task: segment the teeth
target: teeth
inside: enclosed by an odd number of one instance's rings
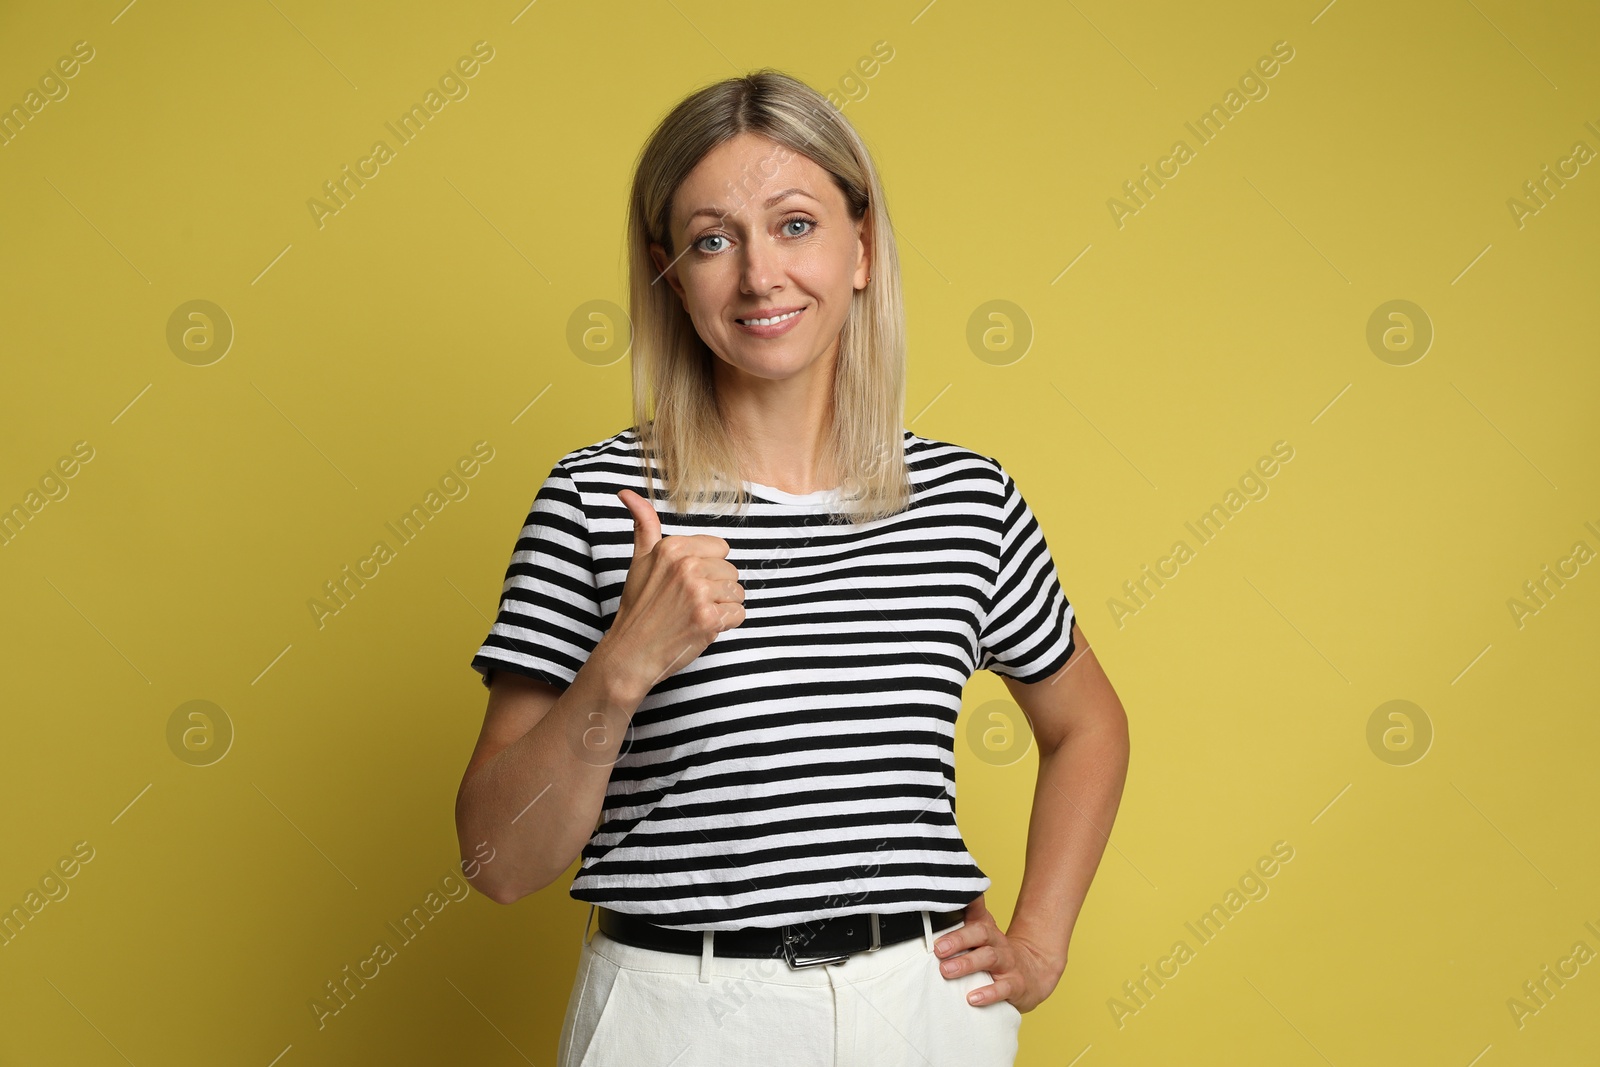
[[[762,326],[774,324],[791,318],[801,312],[797,310],[786,314],[770,318],[748,319],[737,320],[747,325],[755,325]]]

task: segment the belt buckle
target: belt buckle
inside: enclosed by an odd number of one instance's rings
[[[792,969],[823,964],[831,964],[843,962],[849,959],[851,953],[846,953],[841,955],[801,958],[796,957],[794,953],[794,943],[792,937],[786,931],[783,946],[783,954],[787,964]]]
[[[822,964],[832,964],[847,961],[853,953],[849,952],[833,956],[801,957],[795,956],[795,945],[798,940],[798,935],[792,932],[789,925],[785,925],[782,930],[783,954],[786,962],[791,969]],[[863,951],[876,951],[881,947],[880,938],[879,917],[877,913],[871,913],[869,917],[870,929],[870,946]]]

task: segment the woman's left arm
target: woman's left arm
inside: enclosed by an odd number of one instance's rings
[[[1029,722],[1039,753],[1038,775],[1030,821],[1023,878],[1009,929],[1002,932],[980,896],[967,906],[965,927],[941,938],[936,947],[946,978],[979,969],[988,970],[996,981],[971,993],[977,1005],[1004,999],[1026,1013],[1053,992],[1065,968],[1071,934],[1108,840],[1125,782],[1129,751],[1128,724],[1122,704],[1074,621],[1074,652],[1065,666],[1051,677],[1029,685],[1003,678]]]

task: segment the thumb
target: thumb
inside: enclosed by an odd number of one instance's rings
[[[619,490],[618,495],[631,514],[634,524],[634,554],[636,558],[649,552],[662,538],[660,523],[656,512],[650,503],[633,490]]]

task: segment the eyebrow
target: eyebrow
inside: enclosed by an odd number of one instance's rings
[[[762,206],[770,208],[789,196],[797,194],[821,203],[818,199],[804,189],[796,188],[791,188],[781,191],[768,198]],[[729,213],[724,210],[716,207],[702,207],[691,213],[685,221],[686,228],[695,218],[702,215],[707,215],[720,219]]]

